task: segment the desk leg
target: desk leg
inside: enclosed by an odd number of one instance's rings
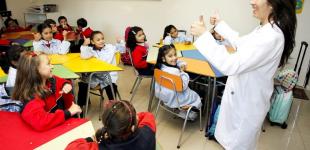
[[[208,115],[208,120],[206,126],[206,132],[205,130],[206,134],[208,132],[208,128],[211,122],[211,116],[213,111],[213,107],[215,99],[215,95],[216,85],[216,77],[214,77],[213,84],[213,88],[211,100],[210,112],[208,112],[208,113],[207,117]]]
[[[151,83],[150,87],[151,85],[150,94],[150,95],[148,107],[148,111],[151,112],[152,105],[154,97],[155,89],[155,84],[154,80],[155,82],[154,77],[152,77]]]

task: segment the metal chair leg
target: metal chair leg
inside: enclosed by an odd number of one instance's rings
[[[99,121],[101,121],[101,115],[103,114],[102,109],[103,106],[102,105],[103,99],[104,101],[103,96],[103,90],[99,90],[100,94],[100,98],[99,109]]]
[[[132,94],[133,90],[135,87],[139,77],[137,76],[133,85],[131,89],[130,94]]]
[[[155,113],[155,118],[157,118],[157,116],[160,104],[161,100],[159,100],[158,103]]]
[[[139,76],[138,82],[136,86],[133,91],[132,97],[131,97],[130,101],[131,103],[134,97],[141,82],[142,78],[140,77]]]
[[[192,108],[191,106],[187,111],[186,117],[182,128],[181,134],[178,141],[177,147],[179,150],[181,141],[183,134],[183,133],[185,129],[188,117],[189,114]]]

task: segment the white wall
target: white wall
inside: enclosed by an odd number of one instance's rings
[[[103,31],[108,42],[113,43],[116,36],[123,36],[126,27],[136,25],[141,26],[144,30],[147,36],[148,42],[151,44],[157,42],[162,35],[165,26],[169,24],[173,24],[180,29],[184,29],[189,30],[190,24],[198,19],[199,15],[203,14],[205,16],[205,20],[208,21],[209,17],[215,10],[219,10],[222,18],[243,35],[251,31],[254,27],[258,25],[258,21],[252,17],[252,12],[249,0],[195,0],[172,0],[150,1],[130,0],[126,1],[114,0],[34,0],[7,0],[8,8],[12,10],[14,15],[19,19],[23,19],[22,14],[26,7],[28,7],[30,2],[37,3],[53,3],[58,5],[59,7],[60,14],[65,15],[71,25],[76,25],[76,20],[81,17],[86,18],[93,29]],[[310,22],[310,3],[306,0],[305,3],[303,13],[298,16],[298,25],[296,37],[296,47],[292,55],[291,64],[294,65],[296,57],[301,41],[304,40],[310,43],[310,34],[309,30]],[[303,66],[306,68],[308,64],[310,55],[308,52]],[[306,69],[303,69],[300,79],[302,84]],[[18,7],[13,4],[19,3]],[[24,5],[20,3],[26,3]]]

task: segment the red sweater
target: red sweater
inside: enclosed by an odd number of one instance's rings
[[[80,32],[80,38],[83,39],[85,35],[86,38],[90,38],[91,35],[93,31],[90,27],[89,27],[84,30],[85,31]]]
[[[62,33],[64,30],[69,31],[73,31],[73,28],[68,24],[67,23],[68,28],[66,29],[64,29],[61,25],[57,26],[57,28],[58,32],[62,34]]]
[[[55,33],[53,35],[54,40],[55,39],[59,39],[57,40],[63,41],[64,38],[63,35],[59,32]]]
[[[147,68],[148,65],[146,61],[147,56],[148,52],[146,48],[144,46],[138,45],[137,45],[132,53],[134,67],[138,69],[142,69]]]
[[[47,88],[51,89],[53,91],[51,95],[47,96],[47,98],[43,99],[37,96],[36,96],[26,104],[21,114],[23,120],[31,126],[36,130],[41,131],[47,130],[57,126],[63,123],[67,119],[72,116],[71,115],[70,113],[67,109],[71,106],[74,99],[74,95],[70,93],[66,94],[59,94],[59,93],[62,89],[65,83],[71,83],[66,80],[61,78],[54,76],[48,81],[47,86]]]

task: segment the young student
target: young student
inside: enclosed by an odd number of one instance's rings
[[[185,62],[181,62],[177,60],[176,50],[174,46],[175,45],[164,45],[159,49],[157,61],[155,68],[157,68],[168,73],[176,75],[181,77],[183,84],[183,91],[180,93],[178,93],[179,103],[176,100],[175,92],[171,90],[164,87],[161,87],[161,91],[160,92],[160,87],[161,86],[156,83],[155,84],[155,96],[161,99],[165,104],[171,108],[178,108],[178,106],[183,107],[193,106],[197,109],[200,109],[202,104],[199,95],[188,87],[189,81],[190,79],[188,74],[183,71],[185,66]],[[191,111],[189,115],[189,120],[195,120],[197,116],[197,112]],[[186,115],[186,111],[180,110],[179,114],[180,116],[181,117],[185,119]]]
[[[166,26],[164,31],[163,38],[163,43],[164,45],[168,45],[176,43],[182,43],[189,44],[191,43],[191,39],[186,37],[186,35],[182,34],[178,34],[178,32],[177,28],[173,25],[169,25],[167,26]]]
[[[81,18],[77,20],[77,28],[78,26],[77,31],[77,33],[81,34],[80,35],[80,39],[84,39],[84,37],[89,38],[90,38],[91,35],[93,31],[90,27],[87,27],[87,23],[86,19],[82,18]]]
[[[66,150],[70,150],[77,149],[84,147],[87,149],[99,149],[95,146],[98,142],[98,146],[100,150],[148,150],[156,150],[156,138],[155,140],[156,126],[155,119],[152,113],[148,112],[141,112],[136,114],[136,110],[135,109],[130,102],[121,100],[123,101],[117,101],[107,106],[104,110],[102,118],[103,127],[96,132],[96,136],[94,140],[90,137],[85,139],[78,139],[72,142],[67,146]]]
[[[115,53],[124,46],[124,41],[122,44],[120,40],[117,41],[116,47],[111,44],[106,44],[104,40],[104,36],[102,32],[98,31],[93,31],[90,37],[91,38],[85,38],[84,41],[83,45],[81,47],[81,58],[86,59],[90,58],[91,57],[95,57],[101,60],[111,64],[116,65]],[[105,89],[109,100],[113,100],[113,94],[111,89],[110,84],[107,80],[107,76],[108,74],[104,73],[96,73],[92,78],[90,82],[90,83],[91,88],[94,88],[99,85],[101,89]],[[116,82],[118,77],[117,72],[110,72],[109,74],[112,79],[112,83],[115,94],[117,91],[117,87]]]
[[[58,19],[59,26],[57,28],[60,33],[62,33],[64,31],[73,31],[73,28],[68,24],[67,19],[65,16],[60,16]]]
[[[55,127],[63,123],[68,118],[81,112],[80,107],[73,102],[75,96],[71,93],[72,87],[71,83],[68,81],[53,75],[51,71],[52,67],[49,60],[48,56],[44,54],[37,54],[33,52],[26,52],[21,55],[18,63],[18,67],[15,86],[13,90],[12,99],[19,100],[23,102],[25,106],[21,112],[21,116],[26,123],[36,130],[41,131],[47,130]]]
[[[6,83],[6,89],[8,93],[8,95],[11,95],[11,93],[15,84],[17,68],[17,64],[19,59],[22,52],[26,51],[27,50],[23,47],[18,45],[14,45],[8,50],[7,55],[7,56],[10,67],[9,66],[8,77]]]
[[[130,49],[132,57],[133,64],[136,69],[139,73],[141,75],[153,75],[154,71],[154,66],[146,62],[148,51],[146,43],[146,37],[144,33],[142,28],[135,26],[133,27],[131,27],[130,31],[129,31],[127,40],[126,41],[126,47],[128,47]]]
[[[16,32],[27,31],[31,30],[32,26],[33,25],[27,26],[29,27],[24,28],[20,26],[19,25],[16,19],[11,19],[13,18],[9,17],[4,21],[5,27],[6,25],[6,30],[4,31],[9,32]]]
[[[63,41],[58,40],[53,38],[52,27],[48,24],[39,24],[37,28],[38,31],[39,32],[34,34],[34,39],[33,43],[34,51],[41,51],[47,54],[64,54],[68,53],[70,45],[70,44],[71,43],[66,40],[67,39],[66,34],[67,36],[67,31],[64,31],[63,34]]]
[[[51,26],[53,35],[53,38],[58,40],[63,41],[64,38],[62,34],[59,32],[58,31],[56,23],[53,19],[48,19],[44,21],[44,24],[49,24]]]

